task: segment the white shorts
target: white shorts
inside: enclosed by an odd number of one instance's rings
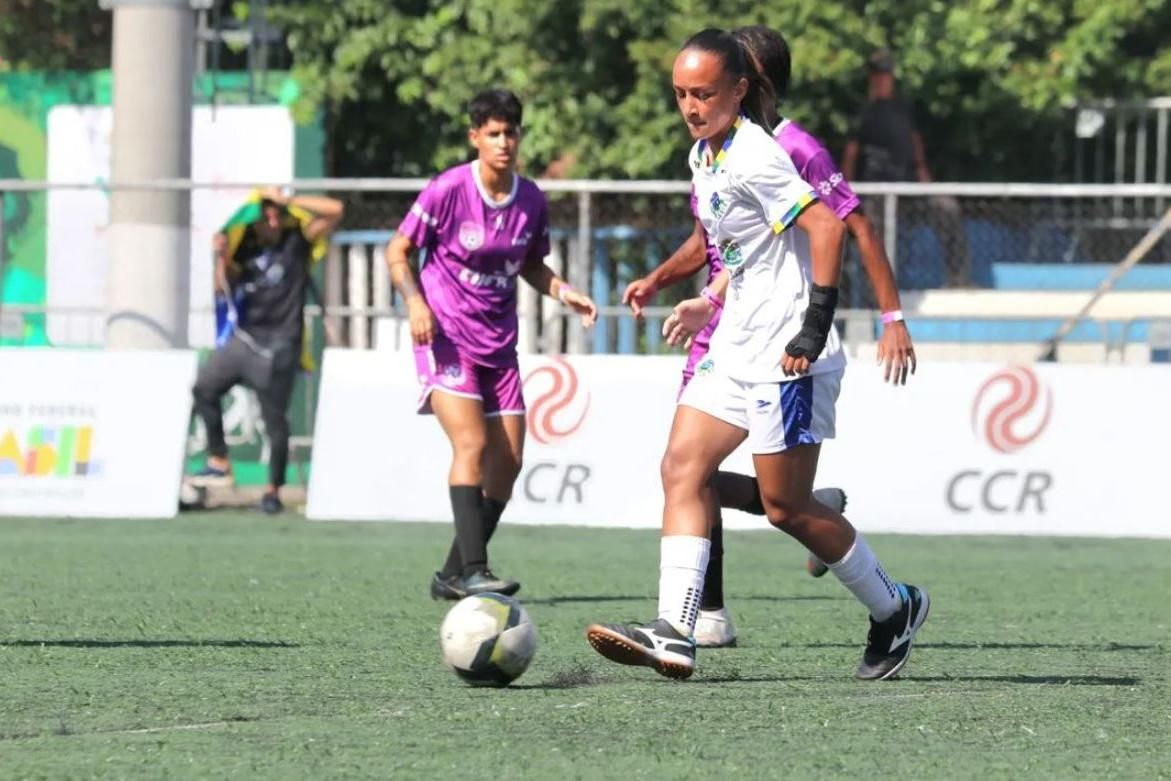
[[[753,454],[774,454],[798,445],[819,443],[835,436],[836,403],[844,370],[831,371],[781,382],[745,382],[734,379],[710,369],[708,373],[698,372],[682,393],[679,404],[694,408],[746,431],[748,444]]]

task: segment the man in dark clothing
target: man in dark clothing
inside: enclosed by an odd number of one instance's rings
[[[889,50],[878,50],[867,59],[868,99],[849,137],[843,156],[843,173],[850,180],[889,182],[931,182],[932,178],[926,159],[922,138],[916,127],[913,110],[909,102],[895,91],[894,59]],[[927,201],[926,218],[934,230],[944,251],[944,268],[947,287],[961,287],[969,284],[969,258],[958,201],[952,196],[931,196]],[[868,215],[881,232],[884,228],[881,204],[871,202]]]
[[[208,465],[190,481],[203,486],[231,483],[231,468],[223,427],[221,399],[234,385],[242,383],[256,392],[270,445],[269,480],[260,507],[269,514],[283,510],[279,495],[287,467],[289,431],[288,408],[302,351],[304,306],[315,243],[322,241],[336,226],[344,213],[341,202],[327,197],[297,196],[287,200],[277,189],[262,191],[257,210],[248,223],[231,225],[214,237],[217,290],[230,301],[240,301],[233,335],[202,365],[193,390],[196,414],[204,421],[208,440]]]

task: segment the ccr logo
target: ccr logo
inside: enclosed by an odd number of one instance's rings
[[[589,391],[581,391],[578,377],[572,365],[562,358],[555,358],[552,362],[533,370],[523,381],[527,396],[534,387],[538,389],[534,400],[529,405],[527,416],[528,436],[545,446],[565,440],[579,430],[585,421],[591,404]],[[592,475],[590,464],[556,458],[527,465],[520,481],[525,498],[532,503],[561,505],[569,502],[584,503],[587,483]]]
[[[997,453],[1007,455],[1016,454],[1041,436],[1047,428],[1053,407],[1052,391],[1043,386],[1032,370],[1024,367],[1010,367],[998,372],[984,382],[976,392],[969,416],[973,433]],[[963,514],[979,511],[991,514],[1046,513],[1045,499],[1054,482],[1053,474],[1043,469],[996,468],[991,471],[973,468],[960,471],[949,480],[945,492],[945,501],[952,511]]]
[[[1042,388],[1037,376],[1026,367],[1010,367],[992,376],[978,389],[971,411],[971,421],[973,432],[982,437],[992,449],[1005,454],[1015,453],[1037,439],[1046,429],[1052,409],[1052,392],[1044,387],[1044,402],[1038,406]]]
[[[548,387],[534,399],[528,409],[527,428],[529,436],[541,444],[553,444],[574,434],[584,423],[590,404],[590,392],[579,395],[579,380],[573,367],[562,358],[558,357],[551,363],[533,370],[524,380],[524,387],[527,391],[533,382],[543,387],[548,379]]]

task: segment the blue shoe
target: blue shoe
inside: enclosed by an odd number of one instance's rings
[[[188,478],[188,482],[193,486],[199,488],[214,488],[229,487],[234,486],[234,478],[230,469],[222,469],[208,465]]]
[[[280,513],[285,509],[278,494],[274,493],[267,493],[262,496],[260,503],[260,509],[265,513],[271,515]]]

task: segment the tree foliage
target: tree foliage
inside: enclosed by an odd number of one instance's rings
[[[500,83],[517,91],[526,102],[526,162],[538,174],[551,164],[581,177],[685,177],[680,163],[687,141],[671,99],[668,70],[679,43],[700,27],[764,23],[783,30],[795,51],[794,84],[784,110],[839,150],[865,91],[862,63],[871,49],[887,45],[897,52],[901,88],[924,108],[923,131],[937,179],[1054,178],[1054,138],[1072,135],[1067,107],[1084,100],[1171,95],[1171,0],[723,0],[718,4],[697,0],[290,0],[268,4],[269,21],[283,28],[303,87],[302,116],[326,108],[331,140],[331,172],[344,175],[425,175],[466,157],[464,104],[476,89]],[[111,13],[100,9],[96,0],[0,0],[0,70],[81,70],[109,67]],[[217,0],[230,18],[246,17],[251,5],[243,0]]]
[[[924,133],[938,178],[1053,178],[1053,138],[1071,125],[1063,109],[1079,100],[1171,95],[1171,0],[840,0],[818,3],[801,0],[725,0],[717,4],[692,0],[451,0],[441,3],[422,0],[303,0],[275,8],[306,88],[306,108],[324,104],[333,119],[336,172],[348,174],[424,174],[464,158],[464,103],[477,88],[498,83],[515,89],[526,102],[526,155],[530,170],[540,171],[555,160],[571,161],[574,175],[609,177],[684,176],[680,163],[686,140],[670,99],[669,66],[680,42],[700,27],[766,23],[785,31],[795,53],[794,85],[784,111],[839,148],[864,94],[863,60],[872,48],[889,45],[897,52],[901,88],[925,108]]]
[[[112,14],[99,8],[96,0],[0,0],[0,70],[42,70],[47,71],[104,69],[109,67],[111,44]]]

